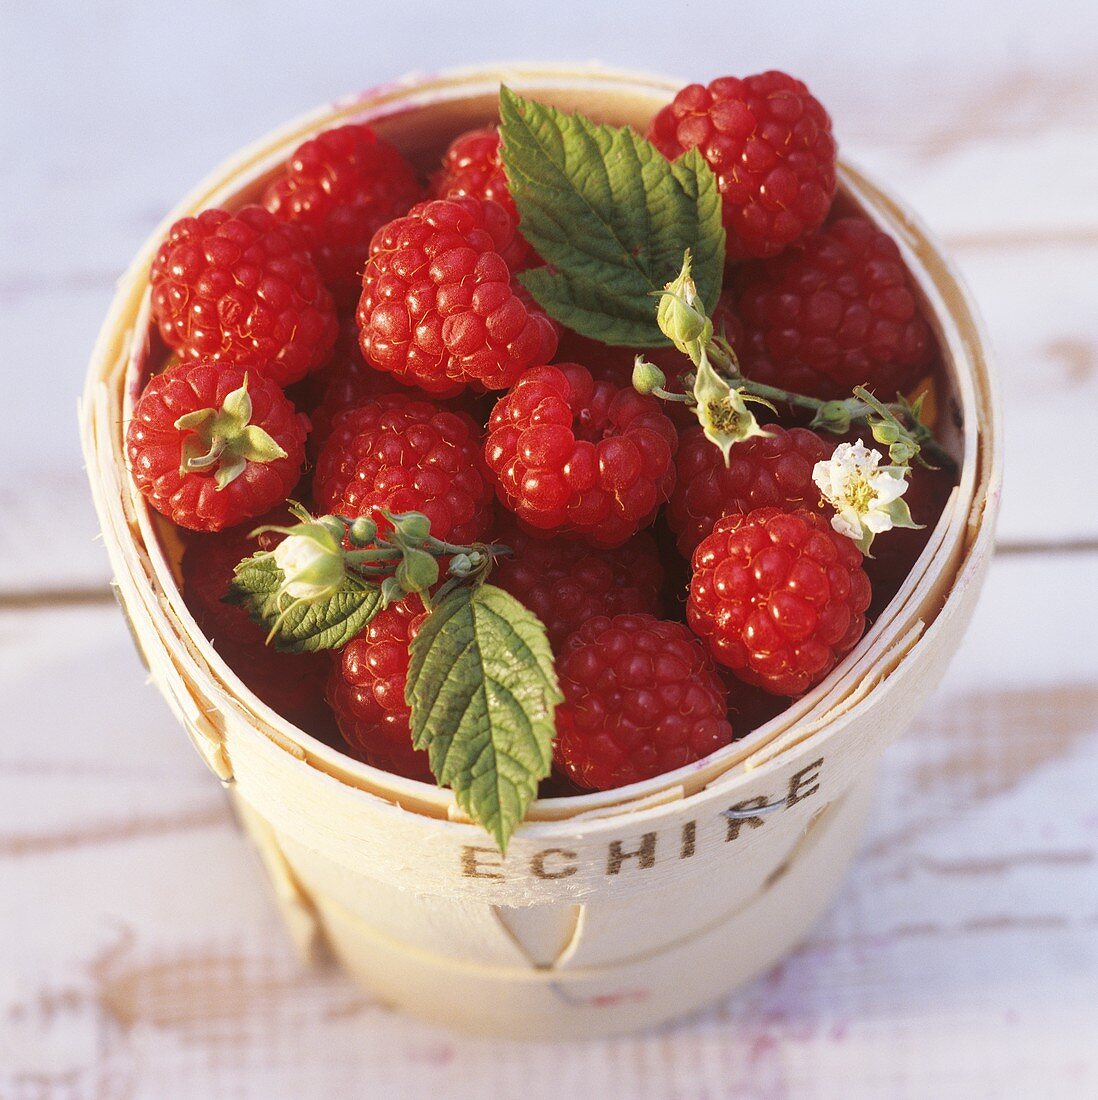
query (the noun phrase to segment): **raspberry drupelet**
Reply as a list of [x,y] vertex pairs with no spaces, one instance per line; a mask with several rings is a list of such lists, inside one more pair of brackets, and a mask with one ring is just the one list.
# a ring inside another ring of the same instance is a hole
[[500,557],[491,581],[512,594],[543,622],[555,653],[560,651],[566,638],[580,628],[589,618],[639,612],[658,614],[662,603],[663,570],[655,540],[646,532],[639,533],[615,550],[599,550],[570,539],[531,537],[511,522],[498,529],[493,540],[510,548],[512,554]]
[[183,358],[228,363],[261,373],[284,387],[324,364],[336,338],[338,326],[334,304],[297,228],[283,224],[261,206],[249,205],[233,213],[212,208],[174,223],[153,262],[150,275],[153,313],[164,341]]
[[407,383],[436,394],[453,393],[455,385],[475,384],[486,389],[507,389],[524,370],[550,361],[558,341],[553,323],[512,282],[512,269],[506,257],[518,233],[511,217],[495,202],[464,198],[425,201],[379,230],[372,242],[357,313],[362,351],[368,362]]
[[422,189],[411,166],[393,145],[378,137],[368,124],[349,124],[321,132],[297,148],[288,161],[285,171],[268,185],[263,195],[263,205],[281,221],[298,226],[325,282],[341,308],[355,305],[361,292],[361,280],[372,237],[383,224],[407,212],[422,196]]
[[651,521],[658,506],[668,498],[675,482],[673,458],[678,438],[673,424],[662,412],[657,399],[595,379],[585,367],[570,362],[527,371],[507,395],[497,403],[489,421],[485,455],[503,504],[532,528],[581,538],[596,546],[617,547]]
[[676,536],[679,550],[687,559],[721,516],[769,506],[790,510],[800,507],[815,508],[820,494],[812,479],[814,464],[830,457],[835,445],[807,428],[784,429],[776,425],[767,425],[768,436],[754,436],[733,446],[726,465],[721,451],[706,438],[699,424],[682,433],[676,458],[677,482],[665,515]]
[[655,116],[647,137],[671,160],[696,147],[714,171],[723,200],[723,219],[728,235],[728,258],[773,257],[825,221],[836,187],[836,151],[829,115],[801,81],[781,72],[771,71],[743,78],[722,77],[705,86],[693,83],[679,91],[672,102]]
[[[135,406],[126,437],[127,454],[134,482],[153,508],[183,527],[198,531],[219,531],[258,516],[284,500],[301,477],[308,423],[272,380],[226,363],[185,361],[151,378]],[[267,435],[268,453],[256,449],[256,431]]]
[[855,385],[866,385],[885,401],[912,388],[929,370],[934,350],[933,338],[920,310],[910,278],[897,245],[889,235],[861,216],[836,220],[808,238],[801,247],[769,262],[746,266],[737,281],[737,311],[745,328],[741,346],[737,348],[745,372],[750,379],[827,400],[847,398]]
[[333,656],[326,689],[326,698],[334,713],[341,733],[355,756],[371,765],[405,777],[433,783],[427,751],[413,749],[410,725],[410,710],[404,697],[409,665],[409,645],[424,614],[424,608],[418,597],[412,596],[390,606],[376,615],[364,630]]
[[691,628],[706,641],[712,657],[741,680],[777,695],[798,696],[823,679],[863,636],[871,586],[862,566],[862,555],[851,540],[835,532],[821,514],[805,510],[785,511],[775,508],[760,508],[748,513],[723,516],[694,552],[686,618]]
[[494,495],[482,468],[480,428],[468,414],[444,409],[428,401],[401,394],[387,394],[337,414],[319,456],[314,481],[314,496],[321,511],[350,517],[371,516],[384,528],[387,522],[376,511],[383,508],[395,513],[419,511],[431,521],[431,534],[441,540],[467,544],[480,538],[490,526]]
[[684,625],[641,614],[592,618],[567,640],[556,665],[565,701],[557,707],[554,758],[557,767],[581,787],[605,790],[648,779],[703,758],[732,741],[725,690],[702,645]]

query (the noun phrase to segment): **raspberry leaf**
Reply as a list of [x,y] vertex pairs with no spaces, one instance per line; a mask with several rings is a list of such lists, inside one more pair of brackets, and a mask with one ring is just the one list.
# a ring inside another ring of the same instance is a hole
[[491,584],[455,588],[434,607],[410,645],[411,657],[406,687],[414,746],[429,751],[430,766],[438,782],[453,789],[459,806],[489,831],[503,852],[536,792],[539,781],[550,773],[555,706],[563,699],[554,669],[552,652],[543,624],[511,595]]
[[225,601],[245,608],[254,621],[270,631],[269,639],[278,650],[293,652],[311,652],[342,647],[362,630],[383,606],[381,588],[347,572],[336,590],[318,599],[293,598],[286,590],[286,577],[271,552],[262,552],[242,561],[237,567]]
[[525,237],[548,263],[518,276],[540,305],[557,320],[581,334],[613,345],[662,346],[668,343],[656,326],[652,297],[679,273],[686,249],[693,251],[695,284],[708,313],[713,311],[721,288],[726,236],[721,220],[721,198],[713,172],[695,148],[672,163],[631,128],[600,125],[577,113],[570,115],[519,96],[503,86],[500,93],[501,155]]

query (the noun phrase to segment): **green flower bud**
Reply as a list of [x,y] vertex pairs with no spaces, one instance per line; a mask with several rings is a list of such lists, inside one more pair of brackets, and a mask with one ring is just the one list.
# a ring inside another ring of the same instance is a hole
[[330,532],[336,539],[341,541],[346,533],[347,527],[345,522],[342,518],[332,515],[329,515],[318,518],[316,522]]
[[350,524],[349,535],[351,542],[358,547],[364,547],[369,545],[377,538],[377,526],[373,519],[365,517],[358,517]]
[[696,287],[691,277],[691,256],[688,249],[685,254],[682,268],[677,278],[665,286],[657,311],[657,322],[662,333],[670,339],[678,350],[696,362],[700,351],[713,335],[712,325],[697,294]]
[[632,376],[632,385],[637,392],[645,395],[653,393],[657,389],[664,389],[666,385],[666,377],[663,371],[655,365],[645,360],[642,355],[636,355]]
[[822,405],[816,413],[810,426],[835,434],[844,435],[849,431],[851,423],[851,414],[845,401],[830,401]]
[[424,515],[417,512],[410,512],[391,516],[395,530],[405,541],[413,545],[420,543],[430,536],[430,520]]
[[405,550],[404,557],[396,569],[395,578],[397,582],[405,592],[426,592],[438,581],[439,567],[437,559],[426,551],[410,548]]

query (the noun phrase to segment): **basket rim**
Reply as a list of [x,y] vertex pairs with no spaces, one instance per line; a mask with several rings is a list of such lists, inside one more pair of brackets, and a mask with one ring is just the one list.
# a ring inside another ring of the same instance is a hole
[[[654,96],[680,86],[667,78],[620,69],[547,63],[539,65],[470,66],[427,77],[410,75],[303,115],[234,156],[183,199],[150,236],[123,279],[93,353],[82,412],[88,469],[94,485],[101,441],[90,423],[97,413],[97,390],[103,383],[96,369],[122,331],[130,338],[121,385],[125,406],[130,402],[144,343],[139,337],[148,321],[148,292],[143,287],[150,257],[168,227],[186,209],[215,204],[221,192],[238,192],[281,164],[288,151],[313,131],[354,119],[376,119],[422,106],[440,93],[456,100],[510,78],[527,90],[589,85]],[[963,437],[969,481],[966,500],[958,489],[935,534],[909,581],[889,606],[911,604],[930,579],[940,580],[945,566],[936,562],[943,534],[959,526],[966,537],[937,615],[946,609],[954,592],[978,567],[978,547],[989,553],[999,495],[998,447],[1001,436],[999,401],[993,366],[988,360],[986,335],[966,288],[944,251],[910,211],[844,158],[839,165],[844,188],[873,200],[875,221],[884,212],[920,285],[925,258],[912,265],[912,249],[921,244],[937,262],[936,288],[952,298],[947,314],[934,310],[934,321],[964,327],[973,337],[963,349],[980,363],[953,357],[954,381],[966,393]],[[842,727],[845,716],[861,714],[880,694],[876,682],[852,706],[837,712],[845,696],[819,711],[831,689],[837,689],[874,644],[889,641],[887,611],[854,650],[806,700],[791,701],[777,718],[702,761],[651,780],[609,791],[532,802],[523,830],[597,816],[598,820],[660,807],[734,780],[750,765],[753,771],[798,746],[812,752],[822,735]],[[369,795],[415,808],[453,824],[467,824],[464,815],[454,814],[453,792],[371,768],[296,728],[253,695],[203,638],[186,608],[156,532],[156,522],[141,497],[127,502],[137,521],[108,525],[141,538],[155,572],[144,577],[152,597],[169,605],[177,620],[177,643],[190,642],[189,657],[201,656],[228,701],[243,709],[257,731],[280,744],[284,739],[298,750],[286,753]],[[104,501],[97,491],[96,504],[106,528],[105,508],[127,510],[123,501]],[[933,617],[911,644],[917,646],[933,633]],[[699,772],[711,773],[695,791],[684,788]],[[767,753],[774,742],[787,747]],[[123,470],[123,493],[130,480]]]

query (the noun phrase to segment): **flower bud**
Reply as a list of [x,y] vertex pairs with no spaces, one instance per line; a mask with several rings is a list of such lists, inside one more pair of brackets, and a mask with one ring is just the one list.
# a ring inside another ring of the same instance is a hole
[[417,512],[407,512],[409,513],[396,514],[390,517],[396,531],[404,540],[413,545],[419,544],[430,536],[430,521],[427,516]]
[[838,435],[846,434],[850,430],[851,420],[850,409],[845,401],[829,401],[819,407],[810,426]]
[[679,276],[665,286],[657,311],[657,322],[662,333],[671,340],[679,351],[691,357],[695,362],[702,347],[713,337],[712,325],[699,298],[691,274],[691,256],[687,250]]
[[341,541],[346,533],[347,527],[345,521],[339,517],[332,515],[329,515],[318,518],[316,522],[330,532],[336,539]]
[[273,557],[285,577],[279,591],[293,598],[312,602],[331,595],[338,591],[345,578],[345,571],[342,548],[329,529],[320,523],[302,524],[274,548]]
[[426,592],[438,581],[439,567],[437,559],[423,550],[408,548],[396,570],[395,579],[405,592]]
[[636,355],[632,376],[632,385],[637,392],[645,395],[653,393],[657,389],[663,389],[666,385],[666,376],[660,368],[644,359],[643,355]]
[[373,519],[365,517],[358,517],[350,525],[348,533],[351,541],[356,547],[364,547],[369,545],[377,538],[377,526]]

